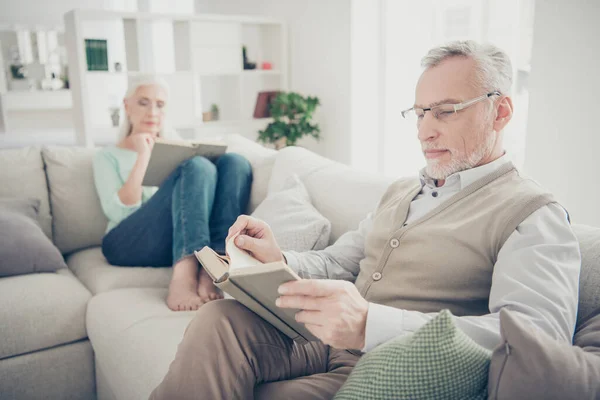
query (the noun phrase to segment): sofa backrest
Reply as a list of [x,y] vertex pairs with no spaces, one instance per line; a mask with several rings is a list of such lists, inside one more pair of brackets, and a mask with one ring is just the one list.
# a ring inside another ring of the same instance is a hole
[[276,158],[269,186],[271,188],[281,187],[286,178],[293,174],[297,174],[305,185],[310,195],[313,206],[325,217],[330,220],[332,227],[330,243],[334,243],[343,233],[357,228],[360,221],[366,217],[368,213],[374,211],[380,199],[393,179],[383,177],[373,174],[360,172],[345,165],[320,156],[306,149],[299,147],[288,147],[279,151]]
[[588,320],[594,316],[600,314],[600,229],[590,226],[574,224],[573,230],[579,242],[582,260],[579,290],[579,300],[577,322],[577,327],[581,326]]
[[92,149],[77,147],[51,146],[43,148],[42,154],[46,167],[52,209],[54,242],[61,252],[65,254],[83,248],[100,245],[102,238],[107,226],[107,220],[102,210],[95,188],[92,164],[93,158],[97,149]]
[[25,197],[36,198],[40,200],[40,207],[38,219],[43,230],[48,237],[52,240],[52,222],[50,209],[49,196],[45,172],[40,149],[39,147],[26,147],[15,149],[4,149],[0,150],[0,197]]

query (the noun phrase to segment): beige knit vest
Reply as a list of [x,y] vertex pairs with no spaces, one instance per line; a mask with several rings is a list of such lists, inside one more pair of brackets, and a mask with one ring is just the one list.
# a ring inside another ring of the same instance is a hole
[[474,182],[422,217],[409,225],[405,225],[410,204],[422,189],[419,179],[403,179],[392,184],[384,195],[374,215],[374,225],[365,242],[365,257],[360,264],[360,272],[356,281],[357,288],[368,301],[404,309],[425,312],[435,312],[448,308],[455,316],[489,314],[488,304],[494,266],[500,249],[519,224],[532,213],[547,204],[555,202],[552,196],[532,180],[522,177],[510,162],[494,172]]

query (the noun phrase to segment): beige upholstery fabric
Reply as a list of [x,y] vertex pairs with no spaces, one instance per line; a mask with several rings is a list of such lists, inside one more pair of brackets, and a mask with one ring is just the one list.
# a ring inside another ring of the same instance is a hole
[[104,393],[112,393],[116,399],[147,399],[151,392],[162,380],[167,371],[185,331],[195,312],[174,312],[168,309],[165,303],[167,289],[120,289],[96,295],[89,303],[87,318],[88,333],[95,350],[96,360],[99,369],[103,374],[103,383],[107,386]]
[[102,210],[95,188],[93,177],[92,159],[96,150],[74,147],[45,147],[42,152],[45,163],[46,163],[53,217],[53,225],[54,241],[57,247],[64,253],[87,247],[99,245],[107,225],[107,220]]
[[0,398],[8,400],[47,400],[51,399],[86,400],[94,400],[96,395],[92,346],[87,339],[70,344],[11,358],[0,360]]
[[304,148],[295,146],[291,146],[284,148],[278,152],[275,161],[269,183],[269,193],[277,191],[282,187],[289,176],[296,174],[304,181],[307,175],[320,171],[337,163],[318,155]]
[[332,229],[329,243],[335,242],[344,232],[358,228],[359,223],[369,212],[374,211],[381,197],[393,179],[366,173],[361,173],[343,164],[332,161],[300,147],[289,147],[279,151],[268,188],[276,188],[281,186],[287,177],[295,173],[301,178],[310,195],[313,206],[326,218],[332,223]]
[[250,198],[248,214],[254,211],[259,204],[265,199],[268,191],[268,185],[271,174],[277,153],[276,150],[268,149],[257,143],[237,134],[233,134],[225,136],[225,141],[228,145],[227,152],[234,152],[242,155],[248,159],[252,167],[253,175],[253,180]]
[[106,291],[123,288],[146,287],[163,288],[167,288],[171,278],[172,268],[132,267],[127,267],[113,266],[108,263],[102,254],[100,246],[74,252],[66,257],[67,263],[69,268],[77,277],[94,295]]
[[0,279],[0,291],[3,303],[0,312],[0,359],[55,346],[86,338],[85,317],[87,303],[91,296],[89,292],[76,278],[60,273],[45,273],[16,276]]
[[40,149],[36,147],[26,147],[17,149],[6,149],[0,150],[0,197],[31,197],[39,199],[41,201],[38,219],[42,228],[47,236],[52,240],[52,223],[49,202],[49,198],[44,167],[41,154]]

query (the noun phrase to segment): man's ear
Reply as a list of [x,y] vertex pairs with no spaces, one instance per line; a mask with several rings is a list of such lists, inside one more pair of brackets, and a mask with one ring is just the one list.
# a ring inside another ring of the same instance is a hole
[[506,125],[511,119],[513,114],[513,105],[511,97],[506,96],[499,101],[496,106],[496,117],[494,121],[493,127],[496,132],[500,132]]

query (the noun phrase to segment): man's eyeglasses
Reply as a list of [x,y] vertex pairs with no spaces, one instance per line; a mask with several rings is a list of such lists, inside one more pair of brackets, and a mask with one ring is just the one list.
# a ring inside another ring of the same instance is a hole
[[416,120],[420,121],[424,116],[427,111],[430,111],[435,118],[439,120],[446,120],[457,113],[457,112],[485,99],[495,96],[499,96],[502,94],[498,91],[494,91],[467,101],[455,104],[442,104],[427,108],[417,108],[413,107],[401,112],[402,117],[408,120]]

